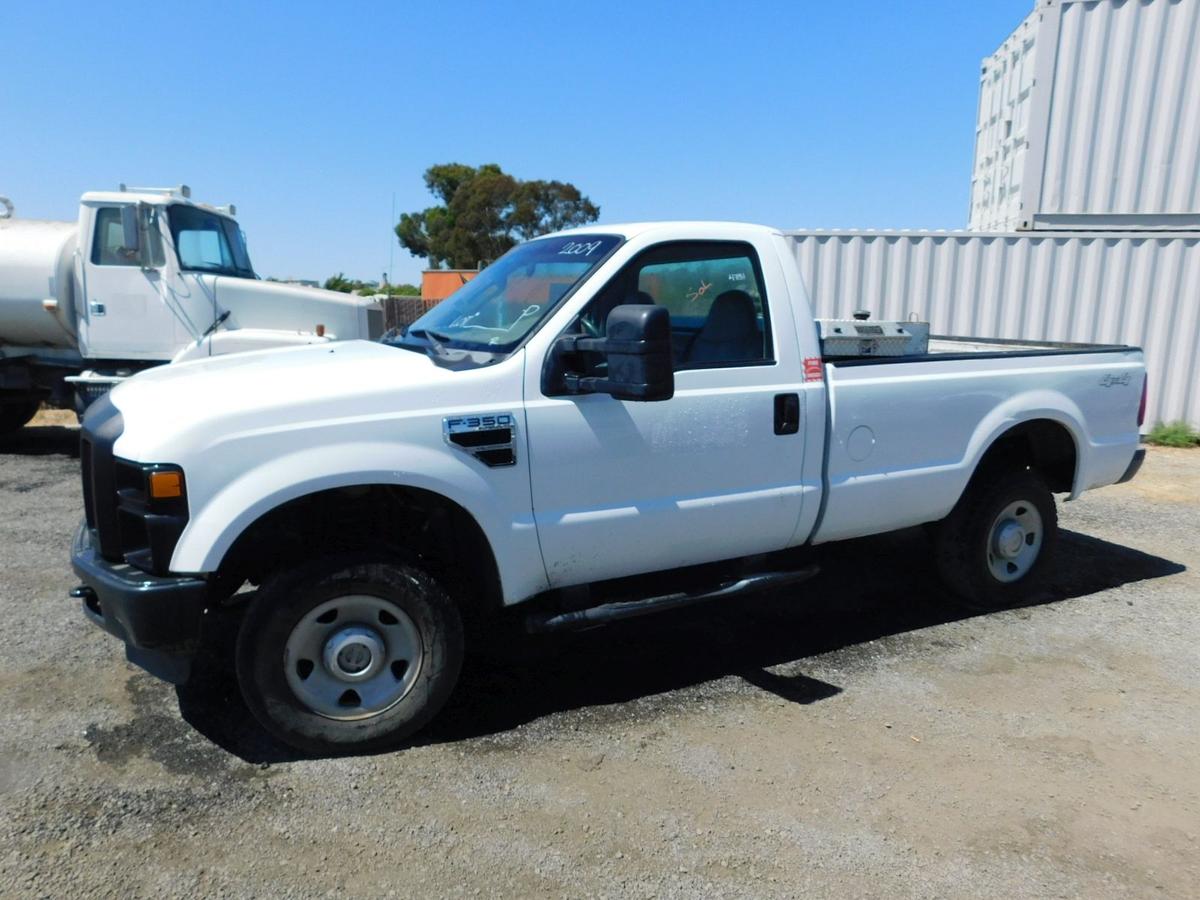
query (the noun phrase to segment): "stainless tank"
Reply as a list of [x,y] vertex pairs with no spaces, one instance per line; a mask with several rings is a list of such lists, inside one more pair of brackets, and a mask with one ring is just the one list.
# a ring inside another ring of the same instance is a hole
[[4,218],[0,209],[0,348],[31,347],[74,348],[76,327],[73,258],[77,237],[77,223],[26,219]]

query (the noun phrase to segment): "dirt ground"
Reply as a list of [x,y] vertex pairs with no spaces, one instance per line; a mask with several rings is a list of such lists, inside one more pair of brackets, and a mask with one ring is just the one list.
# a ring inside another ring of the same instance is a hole
[[65,557],[81,506],[74,429],[47,423],[0,448],[0,895],[24,897],[299,896],[980,897],[1195,897],[1200,889],[1200,541],[1200,451],[1152,451],[1139,479],[1061,506],[1063,533],[1052,598],[1035,607],[972,617],[957,610],[931,576],[924,534],[914,531],[829,548],[821,577],[790,591],[551,640],[516,639],[471,661],[455,699],[420,744],[404,751],[363,758],[303,760],[266,737],[250,719],[228,677],[214,671],[179,691],[127,665],[117,642],[87,623],[66,592],[75,584]]

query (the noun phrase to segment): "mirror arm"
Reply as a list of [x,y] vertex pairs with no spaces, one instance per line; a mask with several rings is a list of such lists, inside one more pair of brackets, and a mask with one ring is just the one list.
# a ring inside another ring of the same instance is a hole
[[583,376],[574,373],[564,372],[562,378],[564,385],[569,393],[573,394],[594,393],[605,393],[604,387],[609,383],[607,379],[590,376]]
[[596,338],[572,335],[567,335],[559,338],[555,348],[558,353],[571,353],[588,351],[604,353],[608,345],[606,338]]
[[597,338],[567,335],[558,339],[556,350],[561,353],[583,352],[618,353],[638,355],[648,355],[662,350],[666,343],[660,340],[619,340],[611,338]]

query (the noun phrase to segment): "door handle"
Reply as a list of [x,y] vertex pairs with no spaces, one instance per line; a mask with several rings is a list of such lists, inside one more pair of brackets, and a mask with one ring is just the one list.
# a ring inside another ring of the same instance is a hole
[[774,431],[776,435],[788,435],[798,433],[800,422],[800,410],[799,397],[797,393],[775,394],[774,403]]

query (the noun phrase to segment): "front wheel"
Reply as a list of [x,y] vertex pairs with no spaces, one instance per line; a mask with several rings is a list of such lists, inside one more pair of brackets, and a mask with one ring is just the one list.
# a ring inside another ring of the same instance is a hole
[[1023,470],[978,479],[971,485],[949,516],[937,525],[934,542],[938,568],[943,581],[968,605],[977,609],[998,609],[1013,606],[1030,599],[1042,586],[1042,577],[1057,541],[1057,514],[1053,496],[1042,479],[1033,471]]
[[414,565],[365,557],[343,556],[316,560],[269,581],[251,604],[239,632],[236,656],[239,686],[251,712],[268,731],[281,740],[308,753],[335,754],[376,750],[394,746],[426,725],[446,702],[458,677],[463,657],[462,623],[456,606],[435,580]]

